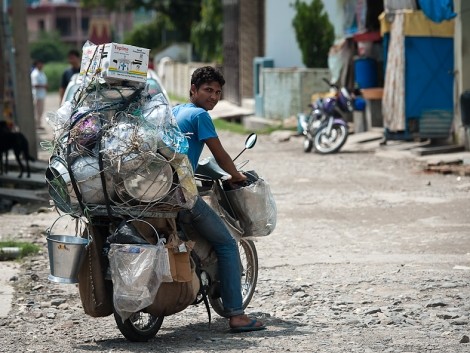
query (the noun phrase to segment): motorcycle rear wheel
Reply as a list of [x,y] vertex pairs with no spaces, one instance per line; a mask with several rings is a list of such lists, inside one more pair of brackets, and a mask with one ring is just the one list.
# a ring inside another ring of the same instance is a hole
[[125,338],[132,342],[146,342],[153,338],[157,333],[161,327],[165,316],[157,317],[150,314],[146,313],[142,311],[132,314],[128,319],[123,322],[119,315],[114,309],[114,317],[119,330]]
[[316,151],[321,154],[329,154],[338,152],[342,148],[346,141],[348,136],[348,130],[346,126],[338,123],[332,125],[331,131],[329,136],[327,133],[327,125],[319,129],[315,135],[314,140],[314,146]]
[[[258,260],[257,251],[254,242],[247,239],[242,238],[239,242],[239,249],[241,264],[241,279],[242,301],[242,308],[245,309],[249,304],[253,296],[256,287],[258,275]],[[217,314],[223,317],[229,317],[224,310],[223,304],[221,298],[211,298],[209,295],[209,301],[212,307]]]

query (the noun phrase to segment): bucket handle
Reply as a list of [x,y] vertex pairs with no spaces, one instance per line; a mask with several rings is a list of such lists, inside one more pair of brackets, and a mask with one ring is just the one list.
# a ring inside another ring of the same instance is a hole
[[[130,223],[134,221],[137,221],[145,223],[152,228],[157,238],[157,244],[160,243],[161,238],[160,237],[158,232],[154,226],[149,222],[145,220],[136,218],[134,219],[130,219],[126,221],[126,223]],[[162,239],[164,239],[163,237]]]
[[[83,218],[79,217],[73,217],[68,214],[64,214],[56,218],[56,219],[50,227],[45,230],[47,236],[50,236],[52,232],[52,229],[55,225],[62,217],[67,216],[74,218],[75,218],[76,223],[75,228],[76,228],[75,231],[77,238],[78,236],[79,231],[78,230],[78,226],[79,222],[86,225],[86,221]],[[89,240],[91,239],[91,235],[88,227],[85,226],[84,228],[86,229],[87,235],[87,239]]]

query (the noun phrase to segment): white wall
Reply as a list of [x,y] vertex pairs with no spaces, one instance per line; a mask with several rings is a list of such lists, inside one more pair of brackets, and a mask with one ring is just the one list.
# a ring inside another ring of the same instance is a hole
[[[274,59],[274,63],[275,67],[283,68],[292,67],[305,67],[302,62],[301,52],[298,46],[292,22],[295,15],[295,10],[291,5],[294,0],[266,0],[266,41],[265,56]],[[323,0],[325,10],[328,14],[330,21],[335,26],[335,35],[338,39],[342,37],[342,17],[340,9],[341,7],[336,0]],[[312,0],[303,0],[306,2]]]

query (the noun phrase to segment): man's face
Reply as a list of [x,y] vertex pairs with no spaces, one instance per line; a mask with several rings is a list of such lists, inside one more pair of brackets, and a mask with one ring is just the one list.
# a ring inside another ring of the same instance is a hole
[[194,84],[191,85],[191,91],[192,93],[191,100],[195,105],[208,111],[213,109],[220,99],[222,91],[222,87],[220,85],[216,80],[211,82],[202,84],[197,90]]
[[69,55],[68,57],[68,61],[71,66],[75,67],[79,67],[81,63],[81,59],[74,55]]

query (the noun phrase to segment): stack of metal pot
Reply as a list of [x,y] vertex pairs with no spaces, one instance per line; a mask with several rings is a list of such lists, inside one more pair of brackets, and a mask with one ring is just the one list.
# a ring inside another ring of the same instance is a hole
[[46,174],[50,195],[57,208],[63,212],[73,214],[83,214],[105,206],[119,212],[127,212],[129,208],[147,210],[172,209],[191,206],[197,193],[190,164],[186,154],[188,147],[186,138],[179,129],[171,112],[169,104],[161,93],[151,97],[144,84],[111,83],[98,79],[90,80],[85,77],[73,100],[62,105],[58,111],[48,117],[54,129],[54,137],[51,150],[52,154]]

